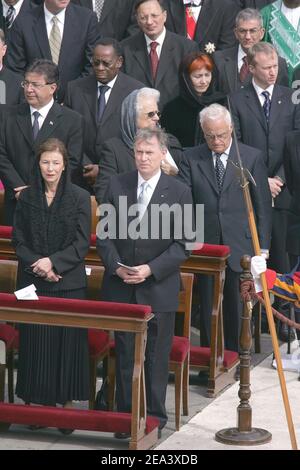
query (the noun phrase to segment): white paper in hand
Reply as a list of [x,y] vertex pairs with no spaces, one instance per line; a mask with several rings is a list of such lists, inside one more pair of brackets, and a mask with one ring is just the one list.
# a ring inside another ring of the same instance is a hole
[[18,300],[39,300],[39,299],[36,293],[36,288],[34,284],[32,284],[22,289],[18,290],[14,292],[15,295]]

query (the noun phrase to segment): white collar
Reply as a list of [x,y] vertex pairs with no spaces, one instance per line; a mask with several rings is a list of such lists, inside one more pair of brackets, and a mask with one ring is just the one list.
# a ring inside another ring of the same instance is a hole
[[[11,5],[13,6],[15,11],[15,15],[17,15],[19,12],[22,6],[24,0],[19,0],[15,5]],[[3,16],[6,16],[10,5],[6,5],[8,4],[3,0],[2,0],[3,10]]]
[[266,91],[268,91],[270,95],[270,100],[272,97],[272,96],[274,88],[274,84],[269,86],[268,88],[264,89],[257,85],[253,77],[252,82],[253,86],[258,96],[261,96],[262,93]]
[[150,44],[153,42],[157,42],[161,47],[165,39],[166,33],[166,31],[165,26],[162,32],[158,37],[157,39],[153,40],[149,38],[146,34],[144,35],[146,40],[147,46],[148,47],[150,47]]
[[161,170],[159,169],[157,173],[148,180],[145,180],[139,172],[138,173],[138,189],[145,181],[150,186],[152,190],[154,190],[160,178],[161,174]]
[[113,87],[117,79],[118,74],[109,82],[104,84],[99,81],[97,81],[97,85],[98,87],[101,86],[106,85],[110,87],[110,88],[114,88]]
[[[222,155],[226,156],[228,158],[229,156],[232,144],[232,140],[231,138],[230,144],[226,150],[220,155]],[[218,153],[213,151],[212,154],[213,152],[213,156],[216,156],[216,153]]]
[[44,3],[44,11],[46,23],[51,21],[54,15],[55,16],[56,16],[60,23],[61,23],[64,25],[65,20],[65,16],[66,8],[65,8],[61,11],[55,15],[56,14],[51,13],[46,7]]
[[243,50],[241,45],[239,43],[238,52],[238,62],[242,61],[245,56],[247,56],[247,53]]
[[201,6],[202,2],[202,0],[183,0],[184,5],[192,3],[194,4],[191,6],[197,7]]
[[52,98],[50,102],[46,105],[43,107],[39,109],[33,108],[35,107],[30,106],[30,112],[32,116],[33,112],[38,111],[43,118],[44,119],[45,119],[47,115],[54,103],[54,99]]

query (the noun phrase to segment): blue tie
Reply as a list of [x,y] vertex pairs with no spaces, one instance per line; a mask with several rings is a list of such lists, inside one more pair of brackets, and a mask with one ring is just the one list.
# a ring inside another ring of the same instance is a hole
[[270,94],[268,91],[261,92],[265,99],[263,106],[264,113],[266,118],[267,122],[269,122],[270,112],[271,105]]
[[99,89],[98,106],[97,121],[100,122],[102,118],[106,105],[105,97],[105,93],[111,88],[107,85],[102,85],[98,87],[100,88]]
[[38,118],[40,117],[40,113],[38,111],[34,111],[36,112],[33,112],[34,119],[33,124],[33,139],[36,140],[39,130],[39,123]]

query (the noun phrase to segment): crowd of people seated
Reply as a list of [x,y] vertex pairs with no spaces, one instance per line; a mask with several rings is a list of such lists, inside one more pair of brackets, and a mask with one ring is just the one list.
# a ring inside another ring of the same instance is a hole
[[[300,0],[0,0],[0,177],[4,199],[4,224],[13,226],[13,242],[19,262],[18,288],[34,282],[40,295],[81,299],[85,297],[86,277],[83,263],[90,241],[90,196],[95,197],[99,205],[110,203],[123,216],[117,197],[125,196],[139,205],[138,225],[146,220],[145,211],[156,204],[204,205],[204,243],[229,245],[231,251],[226,276],[223,307],[225,346],[237,352],[241,310],[238,288],[241,255],[253,253],[247,215],[235,166],[238,162],[237,150],[257,185],[250,185],[261,248],[269,259],[268,266],[278,272],[289,272],[300,256],[298,148],[300,144],[300,110],[297,88],[300,75]],[[162,429],[167,421],[165,408],[167,363],[174,326],[175,298],[179,288],[179,265],[189,254],[184,236],[175,238],[175,217],[168,220],[170,236],[166,241],[161,233],[130,242],[121,235],[98,237],[97,248],[106,268],[104,294],[108,300],[150,304],[156,316],[149,326],[146,384],[149,413],[159,418]],[[20,330],[19,370],[16,392],[26,403],[70,405],[71,400],[88,400],[87,334],[85,330],[25,325]],[[119,333],[116,338],[117,370],[117,404],[120,411],[131,409],[129,379],[132,374],[131,338]],[[199,276],[201,345],[209,347],[213,283],[208,276]],[[279,332],[281,339],[287,340],[287,332],[283,324]],[[277,308],[285,313],[285,305],[278,299]],[[192,215],[189,220],[190,230],[195,222]]]

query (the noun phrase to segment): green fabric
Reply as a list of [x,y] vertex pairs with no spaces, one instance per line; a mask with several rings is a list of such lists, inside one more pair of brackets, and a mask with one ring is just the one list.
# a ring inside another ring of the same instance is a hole
[[276,47],[278,54],[286,60],[288,67],[289,79],[290,85],[292,84],[294,71],[300,66],[300,22],[299,22],[297,32],[293,27],[282,12],[281,13],[282,0],[278,0],[273,3],[265,7],[261,11],[265,31],[264,41],[271,43]]

